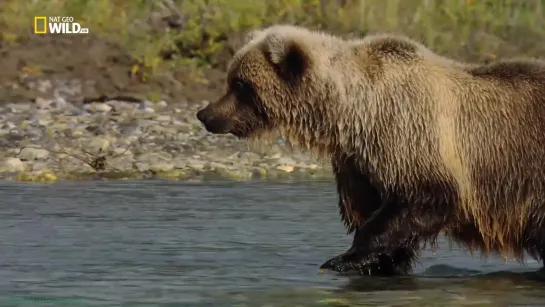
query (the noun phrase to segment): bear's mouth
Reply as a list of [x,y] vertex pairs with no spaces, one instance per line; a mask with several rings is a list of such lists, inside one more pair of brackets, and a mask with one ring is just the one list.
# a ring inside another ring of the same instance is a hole
[[232,130],[228,132],[233,135],[239,139],[243,139],[247,138],[249,134],[245,131],[240,130],[236,129],[232,129]]

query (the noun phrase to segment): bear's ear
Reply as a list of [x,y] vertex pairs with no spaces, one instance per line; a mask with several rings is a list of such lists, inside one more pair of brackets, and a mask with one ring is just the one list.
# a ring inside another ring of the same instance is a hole
[[295,41],[277,34],[269,34],[265,40],[265,51],[269,58],[269,59],[281,76],[291,81],[295,81],[303,76],[309,65],[309,58],[305,50],[301,44]]

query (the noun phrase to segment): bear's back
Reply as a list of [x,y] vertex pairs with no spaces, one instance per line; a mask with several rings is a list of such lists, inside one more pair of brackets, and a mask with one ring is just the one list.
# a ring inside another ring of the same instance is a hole
[[493,62],[488,64],[474,65],[467,68],[467,72],[477,78],[483,78],[491,80],[496,80],[500,82],[529,82],[541,85],[543,87],[545,87],[545,61],[536,59],[507,59]]

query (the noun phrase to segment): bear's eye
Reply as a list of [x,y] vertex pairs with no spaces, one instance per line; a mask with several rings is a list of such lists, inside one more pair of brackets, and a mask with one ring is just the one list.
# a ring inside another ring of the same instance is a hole
[[249,83],[244,80],[238,79],[239,78],[232,80],[232,84],[231,87],[234,92],[234,93],[239,101],[245,103],[249,103],[253,100],[252,99],[254,93],[253,88],[250,83]]
[[235,80],[234,80],[233,84],[233,88],[236,92],[241,93],[246,89],[246,84],[241,80],[237,80],[239,79]]

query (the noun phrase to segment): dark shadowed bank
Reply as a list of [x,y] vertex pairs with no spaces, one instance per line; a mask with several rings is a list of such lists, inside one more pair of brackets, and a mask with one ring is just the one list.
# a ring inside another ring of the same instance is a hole
[[[540,0],[498,1],[427,1],[409,0],[353,1],[297,0],[245,1],[205,0],[177,1],[112,0],[108,1],[66,0],[19,1],[5,0],[0,5],[0,68],[0,160],[0,177],[20,180],[43,181],[86,178],[137,178],[160,177],[183,179],[227,178],[239,180],[275,178],[329,178],[329,166],[304,155],[292,153],[281,144],[264,152],[252,152],[244,143],[229,136],[213,136],[206,133],[194,117],[197,109],[218,96],[224,85],[224,72],[245,31],[277,23],[293,23],[348,36],[359,36],[378,31],[403,33],[423,41],[434,50],[457,59],[472,61],[488,61],[507,56],[538,56],[545,53],[545,6]],[[32,32],[34,16],[69,16],[89,30],[89,34],[60,35],[56,34],[36,35]]]

